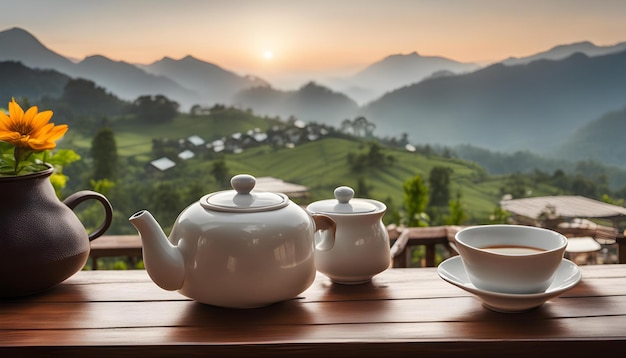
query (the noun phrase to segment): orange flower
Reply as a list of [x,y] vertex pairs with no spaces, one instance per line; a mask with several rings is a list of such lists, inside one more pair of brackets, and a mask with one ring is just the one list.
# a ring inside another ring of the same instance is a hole
[[32,150],[37,152],[45,150],[50,150],[56,147],[56,141],[63,136],[68,129],[68,125],[55,125],[49,121],[54,113],[50,110],[39,112],[36,106],[30,107],[25,113],[13,97],[9,105],[9,116],[0,111],[0,141],[8,142],[19,148]]

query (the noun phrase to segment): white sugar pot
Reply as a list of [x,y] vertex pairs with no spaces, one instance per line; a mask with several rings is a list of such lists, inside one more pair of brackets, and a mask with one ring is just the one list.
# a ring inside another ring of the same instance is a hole
[[[316,251],[315,256],[317,270],[330,278],[333,282],[343,284],[359,284],[369,282],[372,277],[388,268],[391,261],[389,235],[382,221],[386,208],[385,204],[375,200],[359,198],[354,198],[354,190],[346,186],[340,186],[334,190],[335,199],[317,201],[307,206],[307,211],[313,215],[323,214],[332,218],[336,224],[335,242],[333,247],[326,251]],[[317,242],[323,242],[327,240],[328,232],[319,231],[315,233]]]

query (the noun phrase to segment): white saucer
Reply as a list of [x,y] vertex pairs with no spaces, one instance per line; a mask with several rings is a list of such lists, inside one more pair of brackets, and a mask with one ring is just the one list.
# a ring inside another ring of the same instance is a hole
[[482,302],[484,306],[492,310],[500,312],[520,312],[535,308],[540,306],[548,300],[557,296],[575,286],[581,280],[582,276],[580,270],[576,264],[564,258],[559,267],[554,281],[550,287],[544,292],[531,294],[513,294],[488,291],[476,288],[469,280],[464,267],[460,256],[455,256],[446,260],[439,265],[437,270],[440,277],[446,281],[476,295]]

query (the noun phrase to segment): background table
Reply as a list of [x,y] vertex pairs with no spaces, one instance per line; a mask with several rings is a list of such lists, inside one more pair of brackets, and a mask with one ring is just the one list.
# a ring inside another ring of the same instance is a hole
[[21,299],[0,301],[0,357],[44,355],[58,357],[176,357],[213,356],[327,357],[331,356],[382,357],[416,356],[456,357],[474,354],[484,357],[527,357],[531,355],[570,357],[597,355],[622,355],[626,350],[626,265],[592,265],[581,267],[584,279],[576,287],[536,309],[521,314],[502,314],[485,309],[475,297],[439,278],[435,268],[390,269],[375,277],[372,283],[355,286],[334,285],[320,273],[311,288],[295,299],[260,309],[248,310],[223,309],[193,302],[175,292],[164,291],[156,286],[143,271],[83,271],[44,294]]

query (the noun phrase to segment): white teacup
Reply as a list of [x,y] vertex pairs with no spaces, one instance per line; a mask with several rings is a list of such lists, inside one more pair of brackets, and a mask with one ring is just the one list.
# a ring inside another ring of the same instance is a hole
[[514,225],[485,225],[470,227],[459,231],[455,236],[457,249],[462,259],[468,277],[473,284],[480,289],[496,292],[521,294],[544,292],[551,284],[562,261],[567,244],[567,238],[561,234],[551,230],[528,226]]

